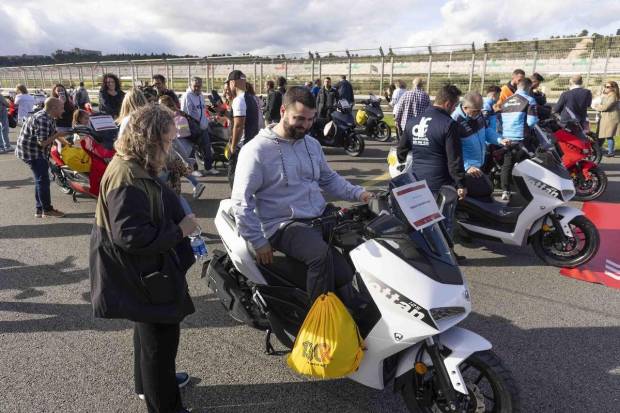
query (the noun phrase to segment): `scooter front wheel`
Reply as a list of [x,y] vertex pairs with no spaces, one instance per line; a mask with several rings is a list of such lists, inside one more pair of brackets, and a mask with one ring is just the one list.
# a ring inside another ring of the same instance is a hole
[[[459,404],[455,410],[450,409],[443,400],[443,397],[434,390],[435,382],[432,377],[428,378],[429,372],[424,376],[420,376],[413,372],[411,379],[407,381],[403,389],[402,396],[410,412],[435,413],[439,412],[452,411],[460,413],[481,412],[506,413],[516,413],[521,411],[520,406],[519,391],[511,372],[505,367],[499,358],[491,351],[481,351],[473,354],[462,363],[459,367],[469,394],[466,396],[458,392]],[[430,406],[422,405],[426,402],[430,401]],[[432,395],[422,394],[425,392],[432,392]]]
[[387,142],[391,140],[391,129],[389,125],[384,121],[379,121],[375,129],[375,139],[378,141],[383,142]]
[[579,177],[574,178],[576,194],[573,199],[576,201],[590,201],[598,198],[605,192],[608,182],[607,177],[604,171],[598,168],[594,168],[589,171],[590,175],[590,178],[586,180]]
[[348,144],[344,147],[346,153],[351,156],[356,157],[360,156],[363,152],[365,147],[365,143],[363,138],[356,134],[352,134],[348,139]]
[[573,268],[586,263],[592,259],[597,253],[600,243],[600,236],[598,230],[590,220],[581,214],[570,221],[569,226],[573,235],[572,237],[566,237],[560,227],[549,227],[545,226],[533,236],[532,242],[532,246],[537,256],[550,265],[558,267],[562,267]]

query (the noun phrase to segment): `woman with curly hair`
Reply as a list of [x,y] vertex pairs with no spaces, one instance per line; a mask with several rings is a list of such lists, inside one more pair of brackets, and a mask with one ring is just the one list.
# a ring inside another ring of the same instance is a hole
[[99,107],[101,113],[108,114],[114,118],[118,117],[122,102],[125,94],[121,89],[121,84],[119,78],[115,75],[111,73],[108,73],[103,76],[102,84],[99,93]]

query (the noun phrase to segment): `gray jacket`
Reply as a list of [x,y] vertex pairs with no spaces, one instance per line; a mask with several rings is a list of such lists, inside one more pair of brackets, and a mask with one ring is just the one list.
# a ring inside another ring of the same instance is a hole
[[337,198],[357,202],[365,189],[351,184],[330,168],[318,141],[308,135],[299,140],[290,140],[281,138],[273,132],[272,126],[261,130],[255,138],[243,146],[239,154],[232,193],[233,210],[240,234],[256,249],[265,245],[270,237],[284,224],[294,219],[313,218],[322,215],[326,205],[322,190]]

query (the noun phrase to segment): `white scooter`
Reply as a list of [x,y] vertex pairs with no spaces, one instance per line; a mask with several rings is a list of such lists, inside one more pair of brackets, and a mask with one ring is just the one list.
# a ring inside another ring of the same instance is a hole
[[[391,192],[384,192],[367,205],[360,205],[315,219],[311,223],[316,226],[331,225],[330,241],[356,269],[352,287],[365,304],[353,312],[367,349],[360,367],[349,378],[372,388],[381,389],[393,383],[395,391],[400,391],[410,411],[435,412],[519,412],[518,391],[510,373],[491,350],[491,343],[482,337],[456,325],[467,317],[472,308],[467,284],[451,253],[442,227],[437,223],[418,231],[409,225]],[[272,331],[283,345],[290,349],[311,304],[306,293],[306,267],[300,262],[276,253],[272,265],[257,264],[253,251],[239,234],[231,209],[231,200],[222,200],[214,222],[227,252],[215,251],[213,259],[203,267],[203,275],[226,309],[236,320],[267,331],[266,351],[273,353],[270,338]],[[406,174],[391,181],[391,189],[414,181],[411,175]],[[442,192],[443,202],[456,202],[456,190]]]
[[[492,200],[481,200],[470,196],[459,202],[456,209],[456,219],[466,234],[472,237],[494,240],[507,244],[521,246],[531,243],[536,254],[545,262],[554,266],[571,268],[587,263],[596,255],[600,242],[598,230],[581,210],[567,204],[575,196],[575,188],[570,174],[564,167],[551,137],[537,125],[533,130],[540,143],[534,154],[530,153],[521,145],[514,145],[512,149],[514,155],[523,159],[514,165],[512,173],[517,192],[508,204]],[[396,148],[392,148],[388,156],[389,172],[392,177],[400,175],[411,167],[411,161],[399,163],[396,156]]]

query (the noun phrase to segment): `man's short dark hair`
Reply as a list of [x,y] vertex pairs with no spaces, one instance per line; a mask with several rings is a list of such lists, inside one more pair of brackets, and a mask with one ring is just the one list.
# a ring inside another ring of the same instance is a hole
[[274,88],[275,86],[275,82],[272,80],[268,80],[267,83],[268,88]]
[[277,78],[278,87],[284,87],[287,83],[287,81],[285,77],[281,76]]
[[345,75],[341,75],[341,79],[346,80],[347,76]]
[[514,75],[512,76],[521,75],[525,76],[525,71],[521,69],[515,69],[512,74]]
[[79,86],[82,87],[84,87],[84,83],[82,80],[80,83],[79,81]]
[[315,109],[316,107],[316,102],[314,97],[309,89],[303,86],[293,86],[288,89],[284,95],[283,100],[283,105],[287,108],[292,105],[298,102],[303,104],[306,108]]
[[152,76],[152,80],[156,80],[162,82],[162,83],[166,83],[166,77],[160,74],[155,74]]
[[500,87],[496,85],[491,85],[493,86],[490,86],[486,89],[486,93],[501,93],[501,89]]
[[517,87],[520,89],[526,90],[530,90],[532,87],[532,81],[528,78],[524,78],[518,82]]
[[530,79],[534,81],[535,80],[542,83],[543,81],[544,83],[544,77],[538,73],[536,72],[535,72],[531,75]]
[[462,94],[461,90],[454,85],[446,85],[441,87],[437,93],[435,97],[435,104],[443,105],[448,102],[453,103],[457,103],[459,100],[459,98]]
[[323,79],[330,80],[331,82],[331,77],[327,76]]

